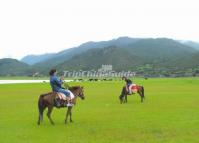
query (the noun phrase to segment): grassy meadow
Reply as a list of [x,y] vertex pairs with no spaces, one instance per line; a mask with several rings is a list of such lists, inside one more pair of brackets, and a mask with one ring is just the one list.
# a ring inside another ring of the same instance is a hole
[[77,105],[73,109],[73,117],[74,123],[64,124],[66,108],[58,109],[54,108],[52,115],[55,125],[51,125],[47,118],[45,110],[43,123],[39,126],[37,125],[38,113],[37,103],[39,95],[51,91],[49,83],[19,84],[6,84],[0,85],[0,143],[84,143],[199,143],[199,78],[161,78],[163,79],[156,78],[147,80],[141,79],[136,79],[133,81],[145,87],[145,94],[146,100],[141,104],[138,94],[128,96],[128,104],[120,104],[118,99],[121,89],[125,82],[121,81],[77,82],[68,83],[71,85],[80,85],[84,86],[86,100],[78,99]]

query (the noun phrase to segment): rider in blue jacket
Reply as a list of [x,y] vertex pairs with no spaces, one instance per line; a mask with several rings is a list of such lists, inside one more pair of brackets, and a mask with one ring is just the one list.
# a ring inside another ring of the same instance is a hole
[[64,77],[62,77],[59,79],[56,75],[57,72],[56,69],[52,69],[52,71],[51,69],[49,73],[50,77],[50,84],[53,92],[59,92],[63,93],[66,97],[70,97],[70,93],[60,86],[63,84]]

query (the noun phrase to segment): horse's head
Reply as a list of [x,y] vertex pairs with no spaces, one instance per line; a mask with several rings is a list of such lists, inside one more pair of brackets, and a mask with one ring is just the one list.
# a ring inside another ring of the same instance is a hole
[[73,91],[73,93],[75,96],[79,96],[80,98],[84,100],[85,99],[84,92],[84,88],[81,86],[72,86],[74,87],[70,87],[69,89],[72,93]]
[[79,92],[78,96],[82,99],[84,100],[85,98],[84,93],[84,89],[82,85],[82,87],[80,86]]

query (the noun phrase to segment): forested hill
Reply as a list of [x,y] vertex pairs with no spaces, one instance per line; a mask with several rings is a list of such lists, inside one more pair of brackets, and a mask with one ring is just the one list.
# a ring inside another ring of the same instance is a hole
[[183,73],[180,75],[186,74],[188,70],[194,74],[197,69],[199,65],[198,60],[198,51],[190,47],[188,47],[175,41],[168,39],[149,39],[145,40],[141,40],[131,45],[124,47],[115,46],[111,46],[103,48],[91,49],[81,54],[75,56],[71,59],[64,62],[56,66],[58,69],[67,70],[88,70],[97,69],[103,64],[113,64],[114,70],[118,71],[125,70],[132,70],[137,72],[141,74],[153,75],[157,75],[162,74],[166,76],[172,73]]
[[0,59],[0,76],[22,76],[32,74],[33,71],[34,73],[33,67],[30,66],[15,59],[6,58],[4,59]]
[[[190,75],[197,75],[199,70],[199,65],[198,61],[199,57],[199,51],[187,43],[181,42],[175,40],[164,38],[159,38],[155,39],[151,38],[144,39],[138,38],[120,37],[122,38],[114,39],[109,41],[93,42],[88,42],[81,45],[77,47],[65,50],[57,53],[45,55],[41,55],[36,58],[29,56],[28,61],[34,63],[33,65],[29,65],[13,59],[1,59],[0,62],[0,75],[29,75],[38,71],[40,74],[47,75],[49,70],[54,67],[55,67],[61,71],[66,70],[72,71],[73,70],[96,70],[100,68],[102,64],[112,64],[115,71],[128,70],[132,70],[142,75],[157,76],[161,75],[165,76],[169,76],[173,74],[178,74],[179,76]],[[40,62],[35,63],[35,59]],[[39,58],[43,58],[39,60]]]

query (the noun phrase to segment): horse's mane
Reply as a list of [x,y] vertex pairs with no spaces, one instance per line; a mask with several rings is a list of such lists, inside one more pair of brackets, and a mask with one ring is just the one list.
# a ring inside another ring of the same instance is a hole
[[68,90],[72,90],[72,91],[76,90],[80,88],[80,86],[73,86],[68,88],[70,89]]

